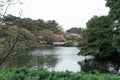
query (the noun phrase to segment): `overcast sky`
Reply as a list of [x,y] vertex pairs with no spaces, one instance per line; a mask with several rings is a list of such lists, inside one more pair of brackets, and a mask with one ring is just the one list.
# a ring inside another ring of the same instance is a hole
[[21,5],[14,5],[14,7],[11,7],[8,12],[9,13],[14,14],[12,15],[18,16],[18,13],[22,7],[23,10],[22,17],[28,17],[34,19],[52,20],[55,20],[66,30],[72,27],[86,27],[86,23],[89,19],[95,15],[101,16],[102,15],[107,15],[109,10],[109,9],[105,7],[105,0],[23,0],[23,4],[24,3],[21,7]]

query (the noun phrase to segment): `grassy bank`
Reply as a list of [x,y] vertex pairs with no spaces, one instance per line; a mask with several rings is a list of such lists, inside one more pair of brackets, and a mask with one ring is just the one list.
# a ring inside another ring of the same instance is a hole
[[0,70],[0,80],[120,80],[120,76],[116,75],[106,74],[94,73],[96,74],[85,73],[81,72],[83,73],[76,73],[65,71],[67,72],[56,72],[52,71],[52,72],[46,70],[42,68],[41,68],[37,70],[30,70],[26,68],[18,68],[20,69],[13,68],[15,69]]

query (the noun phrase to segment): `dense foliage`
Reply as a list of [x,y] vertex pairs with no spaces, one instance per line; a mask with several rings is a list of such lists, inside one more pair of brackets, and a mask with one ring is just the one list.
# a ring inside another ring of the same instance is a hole
[[37,70],[31,70],[26,68],[22,68],[18,69],[14,68],[16,69],[12,69],[2,70],[0,72],[0,80],[120,80],[120,76],[116,75],[112,75],[112,76],[109,74],[101,74],[97,72],[95,74],[85,73],[81,72],[83,73],[76,72],[78,73],[68,72],[70,71],[63,72],[59,72],[51,71],[51,72],[46,70],[42,68],[41,68]]
[[87,24],[87,28],[84,34],[84,36],[83,34],[85,41],[84,39],[84,44],[83,44],[81,53],[87,54],[91,54],[95,56],[102,57],[110,56],[115,51],[112,44],[112,29],[110,25],[112,25],[112,20],[111,22],[110,17],[104,16],[98,17],[96,16],[94,17],[90,20],[89,20]]
[[107,16],[101,16],[99,17],[95,16],[88,21],[86,25],[87,25],[87,29],[85,31],[83,35],[84,39],[84,44],[80,46],[82,47],[81,49],[81,53],[84,54],[91,54],[98,58],[104,58],[109,59],[107,58],[114,59],[119,59],[120,55],[120,0],[106,0],[106,7],[107,5],[110,9],[109,15]]
[[59,32],[59,34],[63,32],[60,30],[60,26],[61,27],[55,20],[51,20],[45,21],[41,19],[35,20],[30,19],[32,18],[22,18],[18,17],[8,14],[8,15],[3,17],[2,20],[5,24],[7,26],[12,26],[16,25],[27,29],[31,31],[36,34],[39,33],[37,32],[45,29],[49,29],[55,33],[56,34],[58,34]]
[[[62,34],[63,32],[61,25],[60,27],[59,25],[56,21],[52,20],[46,21],[40,19],[36,20],[33,20],[29,18],[22,18],[11,15],[9,15],[1,17],[0,22],[0,65],[5,61],[3,60],[9,57],[10,59],[12,56],[22,52],[26,49],[33,47],[38,47],[42,45],[49,45],[50,43],[50,45],[55,41],[54,37],[54,34]],[[44,41],[40,39],[40,36],[42,36],[44,40]]]
[[110,12],[109,13],[113,20],[120,20],[120,0],[106,0],[106,6],[110,8]]
[[109,14],[114,23],[112,26],[113,28],[113,45],[116,50],[119,54],[120,57],[120,0],[105,0],[107,1],[106,6],[110,8],[110,10]]
[[53,31],[49,30],[50,29],[46,29],[44,30],[39,32],[40,36],[44,37],[44,39],[47,43],[52,45],[55,40],[54,34]]
[[81,35],[82,35],[83,31],[84,33],[84,28],[80,28],[74,27],[72,28],[67,30],[66,32],[75,33]]

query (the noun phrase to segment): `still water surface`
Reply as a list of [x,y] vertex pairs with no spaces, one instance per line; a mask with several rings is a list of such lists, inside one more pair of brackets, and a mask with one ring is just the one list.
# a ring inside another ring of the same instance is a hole
[[77,54],[80,50],[79,48],[75,47],[52,47],[50,48],[37,48],[29,50],[25,53],[18,56],[9,64],[9,67],[20,67],[27,66],[34,69],[39,67],[43,67],[49,69],[47,70],[62,71],[66,71],[66,70],[70,71],[77,72],[81,71],[81,67],[78,62],[81,62],[85,60],[85,59],[89,59],[91,57],[87,56],[86,57],[84,56],[78,56]]
[[48,47],[50,48],[46,47],[47,48],[43,47],[45,48],[36,48],[28,50],[24,53],[19,55],[8,64],[8,67],[21,67],[25,66],[30,68],[31,69],[36,69],[40,67],[42,67],[47,68],[45,69],[52,71],[50,70],[59,71],[66,71],[66,70],[74,72],[80,72],[82,71],[87,72],[97,70],[100,72],[105,73],[103,72],[111,73],[120,74],[120,62],[116,62],[106,61],[102,60],[104,61],[99,61],[95,60],[90,56],[78,56],[77,54],[80,50],[80,48],[74,47]]

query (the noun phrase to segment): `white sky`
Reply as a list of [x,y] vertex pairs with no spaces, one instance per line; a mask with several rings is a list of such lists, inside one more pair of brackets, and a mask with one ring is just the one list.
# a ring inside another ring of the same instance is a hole
[[21,7],[21,5],[15,5],[9,9],[8,13],[10,13],[16,16],[18,16],[18,13],[22,7],[23,10],[22,17],[28,17],[34,19],[52,20],[55,20],[66,30],[72,27],[86,27],[86,23],[89,19],[95,15],[99,15],[97,16],[103,15],[107,15],[109,10],[109,9],[105,7],[105,0],[23,0],[23,4],[24,3]]

